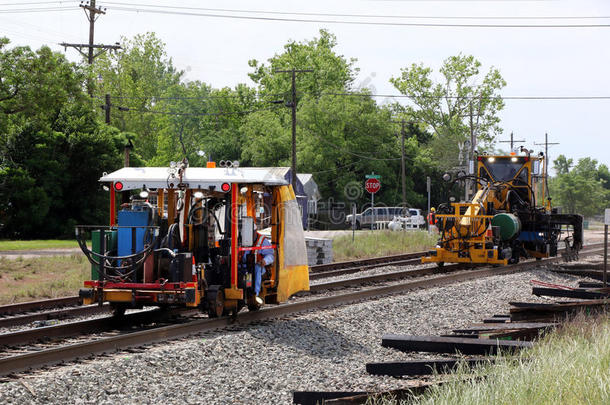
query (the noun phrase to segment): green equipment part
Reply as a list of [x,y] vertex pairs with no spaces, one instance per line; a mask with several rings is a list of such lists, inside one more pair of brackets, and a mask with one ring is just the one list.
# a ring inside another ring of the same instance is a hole
[[[117,245],[117,230],[111,230],[109,231],[105,231],[106,247],[106,252],[111,251],[116,251]],[[103,254],[100,250],[101,246],[100,230],[94,230],[91,235],[92,245],[92,252]],[[91,280],[99,280],[99,265],[91,264]]]
[[491,221],[491,225],[499,227],[500,231],[500,237],[503,241],[507,241],[513,239],[518,236],[521,230],[521,223],[518,217],[512,214],[508,213],[501,213],[494,216]]

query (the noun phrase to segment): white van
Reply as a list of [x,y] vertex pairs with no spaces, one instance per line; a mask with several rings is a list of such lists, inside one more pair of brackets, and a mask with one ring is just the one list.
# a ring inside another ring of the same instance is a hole
[[[392,221],[395,217],[403,219],[408,218],[406,222],[413,221],[413,226],[417,227],[421,227],[425,226],[425,220],[421,213],[421,209],[398,207],[375,207],[374,209],[369,207],[360,214],[356,214],[355,221],[356,227],[357,229],[366,228],[371,228],[372,230],[374,223],[382,221],[387,222]],[[354,220],[353,215],[346,215],[346,223],[351,226]]]

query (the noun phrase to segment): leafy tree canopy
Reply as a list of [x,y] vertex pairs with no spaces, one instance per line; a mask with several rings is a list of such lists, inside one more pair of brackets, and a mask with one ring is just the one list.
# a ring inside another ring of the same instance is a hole
[[124,142],[119,131],[100,124],[97,120],[91,102],[82,89],[87,74],[77,66],[67,61],[63,55],[53,52],[46,46],[34,51],[27,47],[8,48],[8,42],[2,38],[0,52],[0,130],[2,134],[0,141],[0,237],[52,237],[72,235],[74,222],[100,222],[106,211],[105,199],[97,181],[101,173],[119,166],[120,160],[118,145]]
[[447,168],[460,164],[457,158],[460,145],[471,138],[471,132],[479,144],[486,148],[492,144],[497,134],[502,132],[498,112],[503,109],[504,103],[498,93],[506,84],[498,69],[492,68],[482,77],[480,69],[481,63],[472,56],[459,55],[446,58],[439,72],[441,80],[435,83],[432,69],[421,64],[413,64],[409,67],[401,69],[401,75],[390,79],[395,88],[410,98],[411,104],[402,108],[418,122],[424,123],[434,131],[435,139],[431,145],[435,157]]
[[577,213],[587,216],[600,215],[607,206],[610,198],[610,192],[606,180],[608,173],[608,168],[604,165],[598,165],[597,159],[585,158],[579,159],[575,166],[572,159],[561,155],[554,162],[554,166],[557,174],[549,183],[550,191],[554,201],[554,205],[560,205],[564,212],[573,213]]

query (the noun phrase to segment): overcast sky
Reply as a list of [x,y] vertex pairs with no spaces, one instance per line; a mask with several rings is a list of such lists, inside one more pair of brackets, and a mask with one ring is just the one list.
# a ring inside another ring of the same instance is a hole
[[[139,4],[259,11],[444,17],[487,17],[483,19],[441,19],[371,18],[240,13],[231,11],[180,10],[191,13],[240,16],[324,20],[374,21],[388,23],[427,23],[519,25],[610,25],[610,1],[523,0],[464,0],[426,1],[408,0],[292,1],[168,0],[100,1],[96,3],[107,8],[107,14],[100,16],[95,27],[96,43],[113,44],[123,36],[129,37],[152,30],[167,44],[167,51],[177,68],[185,70],[187,79],[204,81],[215,87],[232,86],[241,82],[253,85],[246,74],[251,71],[247,64],[249,59],[265,60],[282,50],[282,46],[289,40],[308,40],[317,35],[320,28],[326,28],[337,36],[339,53],[348,58],[355,57],[361,70],[356,84],[370,86],[377,94],[399,94],[387,80],[399,74],[402,67],[421,62],[437,70],[445,58],[459,53],[472,54],[483,63],[485,72],[492,65],[500,70],[507,83],[503,96],[610,96],[609,55],[610,27],[503,28],[392,26],[242,19],[127,11]],[[540,150],[546,131],[550,142],[560,142],[549,150],[552,157],[562,154],[575,159],[590,156],[610,166],[609,142],[606,134],[609,126],[610,99],[599,100],[507,100],[501,115],[504,134],[501,138],[508,139],[511,131],[531,149]],[[63,52],[60,42],[86,43],[88,39],[88,23],[78,1],[0,0],[0,35],[8,35],[13,45],[30,45],[33,49],[45,44]],[[580,19],[493,19],[489,17],[588,17]],[[65,54],[72,60],[79,60],[79,53],[69,47]],[[45,12],[5,12],[42,7]]]

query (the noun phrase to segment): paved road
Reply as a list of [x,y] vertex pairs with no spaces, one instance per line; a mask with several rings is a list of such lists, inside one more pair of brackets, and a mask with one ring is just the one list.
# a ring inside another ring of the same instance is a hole
[[29,250],[0,251],[0,257],[9,259],[26,258],[30,258],[48,256],[64,256],[76,254],[80,254],[81,252],[80,248],[65,248],[61,249],[51,249]]

